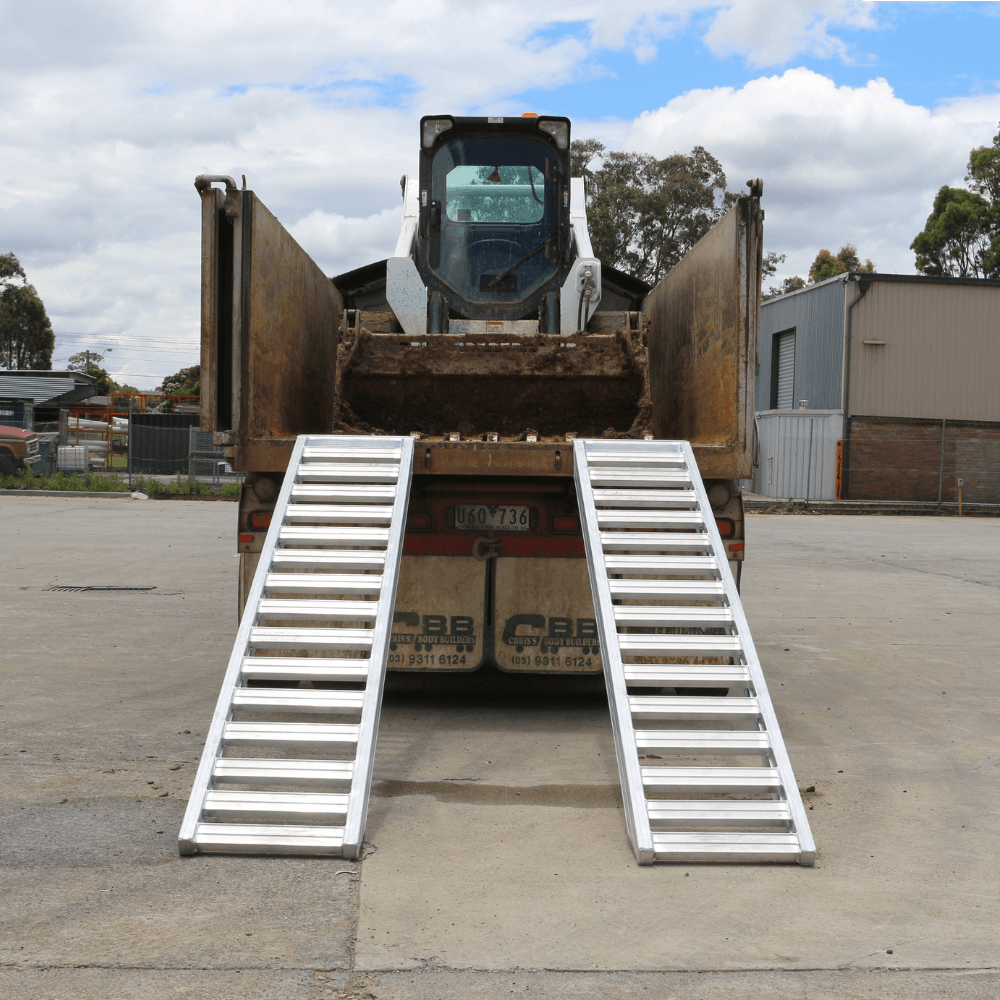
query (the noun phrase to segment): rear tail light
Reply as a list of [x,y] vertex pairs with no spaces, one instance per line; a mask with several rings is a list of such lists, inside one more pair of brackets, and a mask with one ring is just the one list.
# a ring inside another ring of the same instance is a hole
[[734,520],[727,518],[720,518],[715,521],[721,538],[730,538],[735,536],[736,528]]
[[270,525],[272,516],[271,512],[256,511],[249,514],[248,523],[250,528],[256,531],[267,530]]
[[406,527],[408,531],[430,531],[433,527],[433,515],[428,512],[412,512],[408,515]]
[[554,515],[551,521],[551,528],[553,532],[562,533],[578,533],[580,528],[579,518],[574,515]]
[[238,542],[243,543],[252,543],[254,540],[254,536],[249,533],[242,533],[238,535]]

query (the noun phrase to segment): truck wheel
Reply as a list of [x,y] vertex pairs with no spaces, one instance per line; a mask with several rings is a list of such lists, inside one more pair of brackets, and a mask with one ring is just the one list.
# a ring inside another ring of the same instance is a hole
[[0,449],[0,475],[7,476],[14,475],[17,467],[12,454],[6,449]]

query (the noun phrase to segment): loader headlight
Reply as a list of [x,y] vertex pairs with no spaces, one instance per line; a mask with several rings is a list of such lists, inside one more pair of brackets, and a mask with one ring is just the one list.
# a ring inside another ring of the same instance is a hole
[[438,136],[442,133],[452,128],[454,124],[453,119],[449,118],[423,118],[421,124],[421,132],[422,146],[427,149],[432,148]]
[[569,122],[565,119],[554,119],[540,118],[538,122],[538,128],[546,132],[552,136],[560,149],[567,149],[569,145]]

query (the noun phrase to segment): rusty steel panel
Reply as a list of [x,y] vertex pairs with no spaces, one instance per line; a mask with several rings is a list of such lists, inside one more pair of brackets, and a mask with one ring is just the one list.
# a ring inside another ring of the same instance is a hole
[[245,385],[239,441],[245,447],[303,433],[328,433],[332,431],[336,352],[343,301],[338,290],[252,192],[243,192],[240,258],[242,377]]
[[650,317],[649,344],[651,396],[654,434],[657,438],[690,440],[703,477],[746,478],[752,474],[753,395],[760,302],[760,271],[762,220],[758,197],[741,197],[714,227],[647,296],[642,311]]
[[225,195],[217,189],[208,188],[201,192],[202,206],[201,277],[201,312],[200,423],[201,430],[206,432],[218,430],[216,415],[217,401],[219,317],[218,300],[219,262],[219,227]]
[[483,477],[498,476],[573,476],[573,442],[558,443],[546,442],[531,443],[519,442],[448,442],[419,440],[416,444],[414,454],[414,474],[463,475]]
[[202,189],[201,427],[225,435],[226,455],[239,470],[284,471],[296,434],[332,432],[336,352],[343,301],[337,289],[251,191],[207,189]]

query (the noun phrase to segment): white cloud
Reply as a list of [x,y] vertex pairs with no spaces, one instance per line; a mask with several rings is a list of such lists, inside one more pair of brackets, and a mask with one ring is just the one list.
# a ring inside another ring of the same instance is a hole
[[925,223],[935,193],[942,184],[961,184],[970,148],[990,141],[1000,117],[1000,95],[954,101],[934,110],[902,101],[883,78],[860,87],[838,86],[826,76],[801,68],[751,81],[742,87],[691,91],[637,118],[621,145],[661,155],[703,145],[722,161],[732,188],[742,188],[744,180],[758,175],[764,179],[765,235],[767,248],[789,253],[788,273],[804,273],[819,247],[836,249],[849,240],[884,270],[913,273],[913,256],[909,244]]
[[827,3],[818,4],[809,0],[736,0],[718,13],[705,36],[705,41],[716,56],[745,55],[749,64],[756,67],[783,65],[797,56],[807,53],[822,58],[849,58],[849,49],[843,40],[830,33],[830,27],[875,28],[874,4],[855,0],[831,0]]
[[302,246],[308,246],[310,255],[325,272],[334,275],[350,270],[363,264],[381,260],[392,254],[400,230],[402,201],[398,206],[364,218],[349,217],[336,213],[328,213],[317,209],[289,228],[292,235]]

